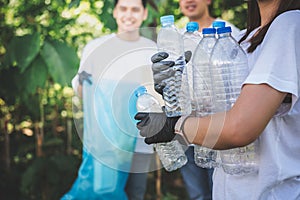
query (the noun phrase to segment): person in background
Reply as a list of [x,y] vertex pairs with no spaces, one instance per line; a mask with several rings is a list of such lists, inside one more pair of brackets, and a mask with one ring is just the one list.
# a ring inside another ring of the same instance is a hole
[[212,27],[212,23],[215,21],[224,21],[226,26],[231,26],[232,30],[232,34],[235,38],[240,35],[240,30],[234,25],[233,24],[218,17],[216,18],[212,16],[211,16],[209,7],[211,6],[213,0],[179,0],[179,5],[180,9],[184,16],[185,16],[191,21],[197,22],[199,25],[199,32],[201,33],[203,28],[205,28]]
[[[73,78],[72,83],[73,88],[78,96],[82,97],[83,82],[88,81],[91,85],[90,77],[92,77],[94,82],[97,82],[100,76],[100,70],[90,67],[94,63],[99,64],[99,66],[103,68],[116,58],[125,59],[122,64],[127,63],[134,58],[131,57],[125,58],[123,54],[131,51],[136,48],[147,48],[152,47],[156,49],[156,43],[151,40],[141,36],[138,29],[141,27],[142,23],[148,16],[148,12],[146,7],[147,3],[147,0],[115,0],[114,2],[113,17],[115,18],[117,25],[117,32],[90,41],[84,48],[81,58],[80,67],[77,75]],[[134,154],[132,160],[131,170],[126,183],[126,187],[123,188],[125,191],[129,200],[143,200],[146,189],[148,170],[150,164],[155,154],[153,154],[153,147],[145,144],[143,138],[139,137],[137,140]],[[100,54],[95,54],[94,52],[102,48],[104,48]],[[148,60],[149,56],[148,54],[144,55],[145,60]],[[106,199],[102,196],[97,196],[96,199]],[[111,196],[112,199],[117,198],[116,196]],[[102,108],[103,112],[105,112],[106,108]],[[99,145],[101,145],[101,141],[99,141]],[[81,163],[85,163],[84,159]],[[151,72],[149,68],[149,70],[149,75]],[[126,65],[122,66],[126,68]],[[96,159],[93,161],[97,162]]]
[[[191,200],[207,200],[212,199],[212,179],[213,169],[208,169],[199,167],[195,164],[194,157],[194,146],[189,146],[186,151],[186,155],[188,159],[188,163],[180,169],[187,191]],[[180,9],[184,16],[188,17],[189,21],[193,21],[198,23],[199,27],[199,32],[201,33],[203,28],[212,27],[212,23],[215,21],[224,21],[226,25],[232,27],[232,34],[234,37],[238,37],[240,30],[235,26],[227,21],[223,20],[220,18],[216,18],[212,17],[209,11],[209,7],[213,0],[179,0]]]
[[[241,87],[241,92],[236,102],[230,110],[199,118],[193,117],[167,118],[165,114],[145,113],[138,113],[135,117],[138,121],[137,126],[140,130],[140,134],[146,137],[145,141],[149,144],[169,141],[164,138],[171,138],[178,134],[186,138],[189,143],[197,144],[218,150],[222,150],[245,146],[257,140],[259,141],[258,146],[259,165],[258,173],[241,176],[236,176],[225,173],[222,168],[216,168],[213,177],[213,200],[268,199],[288,199],[295,200],[300,198],[300,145],[299,141],[300,133],[300,103],[299,99],[300,89],[300,37],[300,0],[249,0],[248,5],[248,22],[246,31],[239,42],[247,53],[250,72],[248,76]],[[161,124],[162,117],[166,120],[164,125],[158,133],[150,130],[157,130],[158,119]],[[155,84],[159,84],[165,79],[154,79]],[[224,124],[218,129],[209,129],[219,124]],[[160,64],[156,64],[158,73],[162,73],[158,70]],[[156,59],[157,63],[162,62]]]

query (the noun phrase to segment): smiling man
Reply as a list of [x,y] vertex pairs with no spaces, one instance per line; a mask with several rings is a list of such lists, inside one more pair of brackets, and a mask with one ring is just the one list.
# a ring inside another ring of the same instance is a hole
[[[91,184],[91,181],[80,177],[83,171],[88,168],[85,164],[88,157],[84,157],[78,173],[78,177],[69,193],[62,199],[116,199],[143,200],[146,189],[147,175],[149,168],[155,159],[155,155],[153,151],[153,146],[145,144],[143,138],[139,137],[132,143],[129,141],[122,141],[122,146],[116,146],[119,144],[110,144],[106,145],[103,140],[99,139],[101,130],[106,130],[104,134],[111,137],[119,137],[113,139],[119,142],[124,133],[122,128],[127,128],[132,126],[137,131],[133,123],[124,117],[128,113],[129,102],[127,98],[129,93],[134,90],[137,84],[152,80],[152,75],[149,65],[147,72],[144,68],[151,63],[150,58],[153,53],[146,49],[156,49],[156,43],[140,35],[140,28],[143,22],[148,17],[148,12],[146,6],[147,0],[115,0],[113,12],[113,16],[117,24],[117,31],[108,35],[91,40],[84,48],[82,54],[78,74],[73,78],[72,83],[73,88],[77,95],[81,97],[83,91],[83,104],[86,106],[95,95],[86,93],[87,84],[82,84],[86,79],[90,83],[91,87],[100,86],[102,94],[97,100],[98,110],[105,119],[101,121],[94,127],[90,120],[84,122],[84,135],[83,142],[85,149],[90,150],[94,148],[99,148],[100,150],[92,152],[92,157],[94,164],[94,171],[89,170],[89,175],[95,180]],[[103,164],[107,165],[110,171],[115,170],[115,173],[122,173],[122,180],[111,180],[115,178],[110,176],[110,180],[104,180],[103,176],[98,175],[94,172],[102,170],[96,167]],[[123,162],[117,156],[112,160],[106,160],[107,155],[100,147],[111,145],[114,150],[114,154],[127,152],[127,155],[133,155],[125,158]],[[84,113],[84,119],[91,119],[95,117],[93,112],[89,112],[86,109]],[[120,107],[122,112],[118,112],[115,116],[112,108]],[[114,104],[113,94],[117,96],[119,105]],[[91,188],[83,189],[88,180]],[[129,78],[136,85],[131,85],[126,82]],[[131,163],[129,171],[124,163]],[[106,185],[114,182],[119,185]],[[119,187],[110,191],[106,186],[110,188]],[[107,193],[99,192],[106,189]],[[91,142],[86,141],[90,136]],[[107,184],[101,187],[101,183]],[[124,125],[124,127],[114,127]],[[117,125],[115,123],[120,119]],[[131,74],[139,74],[134,76]],[[123,90],[119,89],[121,86]]]
[[212,17],[209,12],[209,5],[210,7],[212,1],[210,0],[180,0],[179,3],[180,9],[183,14],[187,17],[188,17],[190,21],[197,21],[200,27],[199,31],[201,31],[203,27],[209,27],[215,19],[215,18]]
[[127,40],[135,40],[139,39],[140,36],[138,30],[141,26],[143,21],[147,18],[148,14],[148,11],[145,6],[146,6],[146,1],[144,0],[132,0],[128,1],[124,0],[116,0],[115,3],[115,7],[113,13],[113,15],[118,25],[117,32],[122,39]]

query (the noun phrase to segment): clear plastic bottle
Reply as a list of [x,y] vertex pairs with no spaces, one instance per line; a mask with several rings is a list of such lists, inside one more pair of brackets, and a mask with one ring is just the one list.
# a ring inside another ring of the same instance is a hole
[[[214,111],[212,87],[210,71],[210,58],[212,50],[217,40],[215,36],[216,34],[216,28],[204,28],[202,31],[202,35],[203,37],[196,48],[192,62],[193,68],[193,83],[194,99],[196,107],[195,114],[198,117],[202,117],[213,114]],[[200,145],[195,145],[194,150],[194,158],[196,165],[205,168],[211,168],[218,167],[217,156],[217,151]]]
[[199,30],[199,26],[197,22],[188,22],[186,26],[186,30],[183,35],[184,45],[184,51],[190,51],[192,52],[192,56],[190,60],[191,61],[187,63],[185,68],[183,72],[183,76],[187,76],[187,78],[184,77],[183,80],[187,80],[187,82],[183,82],[182,89],[182,94],[187,95],[185,91],[189,91],[189,93],[191,101],[191,108],[193,113],[195,110],[195,104],[193,98],[193,77],[192,60],[196,48],[202,37],[201,36],[198,31]]
[[[166,143],[160,143],[154,144],[155,151],[156,151],[159,157],[164,168],[168,171],[172,171],[177,169],[181,167],[187,163],[187,158],[181,144],[176,140]],[[162,111],[161,107],[157,99],[153,96],[149,94],[144,86],[142,86],[137,89],[135,93],[137,97],[136,107],[139,112],[152,112],[161,113]]]
[[[249,73],[247,57],[245,53],[238,43],[231,35],[231,27],[224,27],[217,29],[218,39],[212,52],[211,59],[211,67],[212,81],[214,96],[215,112],[226,111],[230,109],[234,104],[240,93],[242,84]],[[240,175],[252,173],[256,173],[258,171],[257,144],[258,143],[254,142],[244,147],[243,147],[220,151],[222,166],[225,172],[229,174]]]
[[[184,51],[192,51],[190,52],[194,53],[195,50],[197,46],[201,39],[201,36],[198,31],[199,30],[199,26],[197,22],[188,22],[186,25],[186,30],[183,35],[184,47]],[[193,55],[192,53],[192,57]]]
[[169,54],[168,60],[172,60],[177,62],[173,68],[175,71],[175,75],[165,80],[166,84],[165,88],[163,90],[163,95],[165,103],[165,112],[168,117],[180,116],[190,114],[191,110],[189,95],[187,96],[182,95],[181,92],[182,74],[185,67],[185,62],[183,41],[183,37],[175,26],[174,23],[174,15],[168,15],[160,17],[162,27],[158,33],[157,42],[158,50],[166,52]]

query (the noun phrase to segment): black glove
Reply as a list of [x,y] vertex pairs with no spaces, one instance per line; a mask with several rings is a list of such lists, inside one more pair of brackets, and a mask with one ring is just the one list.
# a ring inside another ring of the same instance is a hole
[[[176,70],[182,70],[181,68],[176,69],[177,64],[178,65],[182,67],[183,63],[177,62],[181,60],[179,57],[176,61],[167,61],[164,59],[168,58],[169,54],[165,52],[158,52],[151,57],[152,65],[153,76],[154,82],[154,87],[155,91],[162,95],[163,93],[163,88],[166,86],[164,80],[165,80],[171,77],[175,74]],[[185,54],[185,62],[188,63],[192,55],[191,51],[186,51]]]
[[84,81],[86,81],[90,84],[92,84],[92,82],[90,78],[91,78],[91,74],[90,74],[85,71],[81,71],[83,72],[78,73],[79,77],[79,84],[82,85]]
[[149,144],[156,143],[161,143],[168,142],[172,141],[177,134],[174,133],[174,128],[176,123],[180,117],[168,117],[163,113],[150,113],[140,112],[136,114],[134,118],[139,121],[136,126],[140,131],[140,135],[147,138],[145,138],[145,143]]

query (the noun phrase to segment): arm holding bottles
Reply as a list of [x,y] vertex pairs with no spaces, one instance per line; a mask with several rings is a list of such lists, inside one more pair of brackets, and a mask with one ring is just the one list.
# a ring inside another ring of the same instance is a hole
[[286,95],[286,93],[283,93],[273,88],[266,84],[260,84],[256,85],[252,84],[248,84],[243,87],[240,95],[233,107],[229,111],[217,113],[213,115],[201,118],[191,117],[186,120],[182,127],[184,133],[190,143],[198,144],[217,149],[227,149],[244,146],[254,141],[263,131],[274,114]]
[[[286,94],[279,91],[266,84],[260,84],[256,85],[252,84],[246,84],[243,87],[240,95],[233,107],[229,111],[217,113],[203,118],[189,117],[185,119],[181,126],[183,132],[189,143],[198,144],[216,149],[226,149],[243,146],[251,143],[260,135],[274,114],[286,95]],[[163,142],[167,142],[169,138],[175,138],[174,129],[178,119],[167,119],[166,122],[169,120],[173,120],[171,124],[174,127],[165,129],[165,126],[159,132],[151,132],[151,127],[154,127],[158,121],[154,119],[150,120],[137,114],[137,120],[141,120],[137,127],[146,138],[148,144]],[[162,83],[164,79],[168,78],[171,73],[165,73],[168,70],[162,58],[161,60],[153,64],[154,80],[156,86],[155,89],[157,92],[162,91],[163,87]],[[163,69],[163,74],[160,75],[159,68]],[[162,90],[157,90],[157,85],[161,86]],[[164,113],[160,113],[159,115],[164,115]],[[170,64],[170,68],[174,66]],[[154,56],[158,56],[156,53]]]

